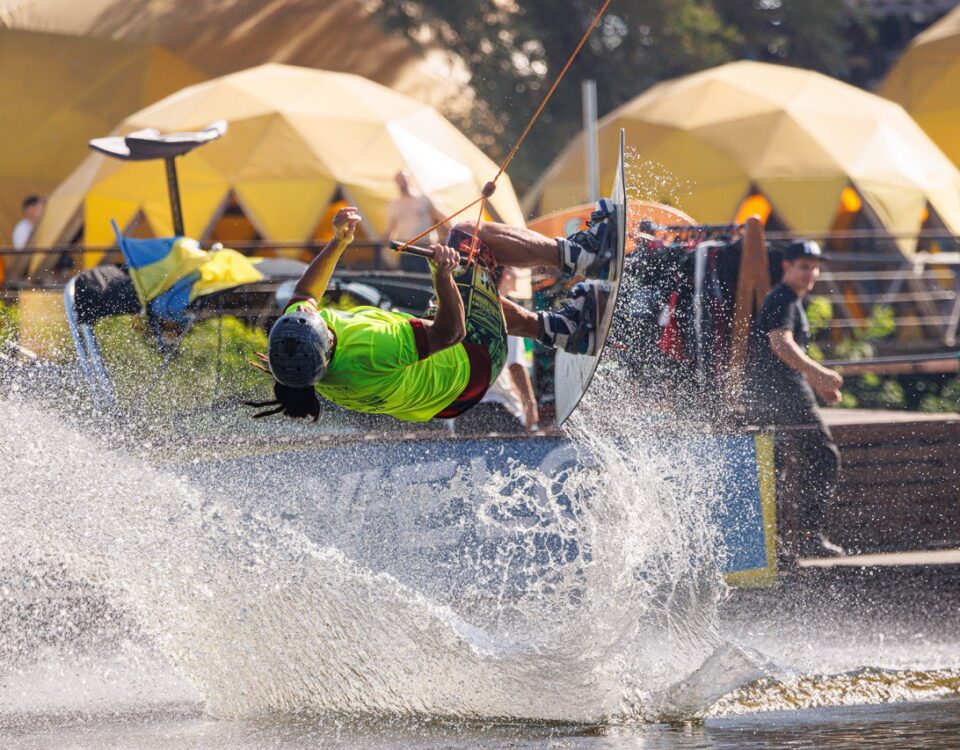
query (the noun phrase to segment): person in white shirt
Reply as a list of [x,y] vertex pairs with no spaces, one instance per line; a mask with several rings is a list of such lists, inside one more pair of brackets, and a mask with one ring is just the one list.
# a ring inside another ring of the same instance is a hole
[[12,233],[12,243],[15,249],[20,250],[26,247],[30,241],[43,209],[43,200],[35,195],[30,195],[23,200],[22,207],[23,217],[15,226]]
[[[404,242],[411,240],[440,220],[444,218],[426,195],[412,192],[409,176],[404,170],[394,177],[401,194],[388,205],[388,220],[387,235],[388,239]],[[427,271],[426,263],[420,258],[410,255],[402,255],[399,262],[401,270]],[[436,228],[417,243],[425,247],[439,242],[439,235]],[[439,228],[446,231],[445,225]]]

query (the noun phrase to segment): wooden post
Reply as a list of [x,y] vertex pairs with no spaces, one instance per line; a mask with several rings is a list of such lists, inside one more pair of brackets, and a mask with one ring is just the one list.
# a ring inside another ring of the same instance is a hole
[[760,308],[770,289],[769,263],[762,224],[758,217],[752,216],[746,222],[743,237],[743,243],[738,278],[733,320],[730,358],[726,386],[728,398],[731,405],[738,405],[740,400],[752,318]]

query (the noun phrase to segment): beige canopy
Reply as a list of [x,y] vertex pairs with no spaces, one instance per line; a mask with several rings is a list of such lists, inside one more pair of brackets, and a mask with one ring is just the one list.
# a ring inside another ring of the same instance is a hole
[[957,93],[960,88],[960,8],[957,8],[915,38],[908,48],[892,68],[878,89],[879,94],[902,105],[920,126],[954,163],[960,166],[960,130],[957,126],[960,110]]
[[[497,166],[433,108],[356,75],[269,64],[189,87],[126,119],[115,131],[123,135],[149,126],[167,132],[198,130],[217,119],[227,119],[230,129],[223,138],[178,159],[186,234],[203,238],[233,198],[265,240],[300,241],[311,239],[336,193],[361,208],[368,236],[383,236],[387,222],[387,205],[398,194],[394,178],[399,169],[407,169],[441,212],[450,213],[479,197],[482,185],[497,173]],[[37,232],[37,244],[51,244],[68,239],[82,221],[87,245],[112,243],[111,218],[124,228],[143,215],[156,236],[172,233],[163,166],[158,162],[120,162],[92,153],[49,198],[46,214]],[[508,177],[504,174],[489,205],[495,219],[522,225],[522,214]]]
[[[899,105],[817,73],[789,67],[743,61],[661,83],[604,117],[600,124],[600,160],[602,184],[611,184],[620,128],[624,128],[631,153],[627,183],[650,199],[675,204],[706,223],[731,221],[747,194],[759,189],[788,228],[800,234],[828,231],[836,217],[843,189],[852,185],[888,230],[911,233],[920,229],[926,207],[931,207],[949,229],[960,233],[960,173]],[[544,213],[584,200],[584,143],[581,133],[554,162],[524,199],[528,214]],[[916,241],[900,240],[901,250],[912,253]],[[659,186],[649,184],[653,173],[664,186],[658,196]],[[679,201],[668,199],[679,192]]]
[[431,42],[416,50],[403,36],[387,33],[370,11],[370,3],[357,0],[209,0],[201,2],[172,2],[168,0],[0,0],[0,26],[97,38],[162,44],[211,78],[271,62],[359,74],[450,112],[468,112],[472,99],[469,70],[459,57]]
[[41,32],[21,31],[0,28],[0,135],[4,144],[0,161],[0,244],[8,244],[13,226],[20,218],[20,203],[26,194],[47,194],[77,166],[87,153],[86,140],[107,133],[125,116],[181,88],[204,79],[203,74],[158,45],[81,38]]

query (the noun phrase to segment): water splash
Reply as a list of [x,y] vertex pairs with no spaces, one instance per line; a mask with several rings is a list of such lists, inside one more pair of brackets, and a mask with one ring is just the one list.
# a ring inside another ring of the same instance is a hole
[[[724,621],[727,592],[716,566],[717,544],[709,519],[711,472],[692,456],[649,439],[653,430],[670,435],[672,426],[655,413],[634,408],[616,370],[604,370],[572,423],[569,446],[547,467],[516,463],[495,471],[474,457],[438,482],[406,483],[401,470],[378,475],[355,448],[356,469],[331,482],[316,450],[201,460],[160,469],[154,449],[113,448],[27,401],[0,398],[0,417],[6,426],[0,460],[7,468],[0,505],[0,656],[0,717],[186,705],[184,715],[253,716],[260,714],[551,720],[581,722],[663,721],[786,708],[956,696],[956,669],[914,668],[916,649],[897,656],[905,669],[830,670],[868,656],[837,635],[838,655],[803,671],[727,641],[750,642],[793,663],[824,622],[806,633],[788,607],[778,625],[757,593],[756,609]],[[480,497],[452,526],[475,524],[477,544],[450,558],[428,555],[430,513],[448,514]],[[574,449],[603,457],[588,470],[573,471],[561,459]],[[544,527],[555,535],[550,546],[541,544]],[[921,642],[927,661],[939,661]]]
[[828,706],[848,706],[948,699],[960,697],[960,669],[928,670],[896,670],[872,668],[863,668],[847,673],[823,675],[782,674],[777,676],[764,676],[734,690],[714,703],[703,716],[727,716],[764,711],[798,710]]
[[682,181],[664,164],[646,159],[641,149],[629,145],[625,152],[625,169],[628,179],[626,187],[628,201],[649,201],[666,205],[682,207],[685,199],[694,193],[695,185],[688,181]]
[[[710,562],[710,534],[676,505],[678,466],[638,443],[623,445],[592,472],[560,472],[552,477],[518,464],[505,474],[470,475],[462,470],[443,490],[451,500],[464,500],[467,483],[484,490],[475,517],[512,541],[476,567],[460,557],[462,587],[456,597],[431,597],[329,544],[317,544],[297,521],[242,505],[199,465],[200,481],[149,464],[150,451],[114,450],[25,402],[0,401],[0,417],[8,427],[0,458],[12,470],[0,509],[0,554],[6,570],[60,570],[102,604],[75,614],[74,630],[95,630],[105,617],[113,621],[95,645],[108,659],[128,642],[141,643],[185,677],[213,715],[238,715],[309,710],[316,713],[530,718],[588,722],[632,712],[681,665],[670,653],[702,654],[710,649],[700,641],[713,617],[701,602],[717,602],[722,586]],[[520,547],[534,544],[532,535],[503,535],[503,525],[517,525],[513,505],[535,503],[557,533],[577,542],[578,562],[529,579],[521,594],[489,583],[506,579]],[[0,646],[21,671],[37,660],[37,645],[14,617],[0,633]],[[284,493],[280,478],[291,466],[262,474],[262,461],[250,458],[241,474],[267,507]],[[336,527],[337,513],[331,506],[332,533],[349,549],[351,533],[376,535],[379,529]],[[387,487],[381,499],[417,507],[423,487],[395,496]],[[54,623],[64,606],[55,596],[37,621]],[[376,489],[358,482],[357,493],[372,507],[378,503]],[[60,647],[82,651],[92,647],[53,635],[49,639]],[[692,576],[691,551],[710,573]],[[575,429],[585,438],[593,433],[586,415]],[[583,443],[596,452],[610,449],[606,439]],[[572,501],[566,510],[556,508],[558,492]]]

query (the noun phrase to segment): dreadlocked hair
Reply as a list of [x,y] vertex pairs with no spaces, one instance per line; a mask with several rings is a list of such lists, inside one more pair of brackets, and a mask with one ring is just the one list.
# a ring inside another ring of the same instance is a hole
[[285,416],[298,419],[312,417],[314,422],[318,421],[320,410],[320,402],[313,387],[291,387],[275,381],[273,385],[275,400],[271,401],[245,401],[244,405],[256,408],[273,407],[253,415],[254,418],[261,418],[281,413]]
[[[299,419],[312,416],[314,422],[318,421],[320,409],[319,400],[313,387],[291,387],[274,380],[273,385],[275,400],[269,401],[243,401],[244,405],[256,408],[273,407],[253,415],[255,419],[282,413],[286,416]],[[268,357],[264,353],[256,352],[257,361],[250,361],[249,364],[256,369],[272,377],[272,373],[268,367]]]

